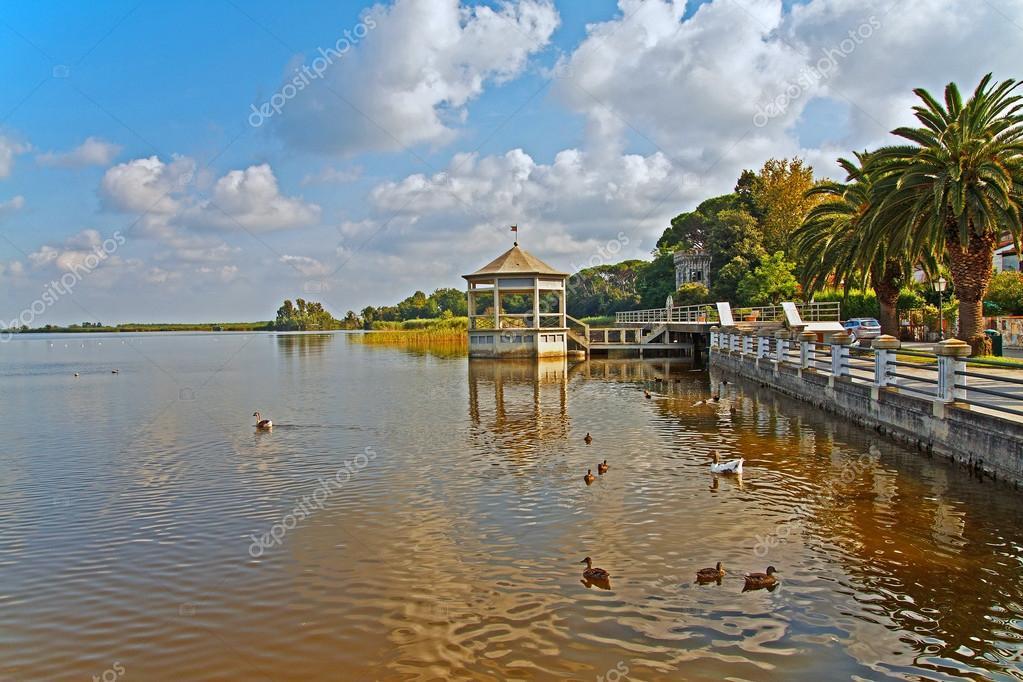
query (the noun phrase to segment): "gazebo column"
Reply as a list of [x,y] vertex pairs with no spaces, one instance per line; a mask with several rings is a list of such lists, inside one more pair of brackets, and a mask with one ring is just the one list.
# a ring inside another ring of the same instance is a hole
[[494,277],[493,293],[494,307],[494,328],[498,330],[501,328],[500,318],[501,312],[501,306],[499,284],[499,278]]
[[532,328],[539,328],[542,326],[540,320],[540,306],[539,297],[540,293],[539,286],[539,278],[534,276],[533,281],[533,321]]

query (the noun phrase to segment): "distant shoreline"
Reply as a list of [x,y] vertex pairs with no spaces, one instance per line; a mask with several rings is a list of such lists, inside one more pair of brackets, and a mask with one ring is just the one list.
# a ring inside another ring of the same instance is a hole
[[29,329],[7,330],[11,334],[83,333],[152,332],[193,331],[215,332],[226,331],[275,331],[273,321],[250,322],[194,323],[129,323],[113,326],[83,326],[79,325],[63,326],[49,326]]

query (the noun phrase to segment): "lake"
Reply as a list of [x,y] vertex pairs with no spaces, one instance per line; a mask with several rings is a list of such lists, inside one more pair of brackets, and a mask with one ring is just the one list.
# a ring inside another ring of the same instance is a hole
[[[355,344],[347,334],[154,333],[17,336],[0,347],[0,680],[277,680],[617,680],[1023,679],[1023,507],[1019,493],[752,384],[723,384],[720,402],[694,406],[717,387],[716,378],[676,361],[598,360],[574,364],[478,361]],[[710,450],[747,459],[742,479],[710,474]],[[778,588],[743,592],[742,573],[777,567]],[[580,581],[585,556],[611,573],[610,590]],[[721,560],[728,571],[720,584],[694,585],[695,571]],[[611,470],[587,487],[582,476],[606,457]],[[257,410],[274,421],[272,432],[256,432],[252,415]]]

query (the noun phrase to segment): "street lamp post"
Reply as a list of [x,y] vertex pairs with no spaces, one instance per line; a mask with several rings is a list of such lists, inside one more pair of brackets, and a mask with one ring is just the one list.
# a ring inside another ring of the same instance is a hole
[[939,340],[944,340],[943,300],[943,292],[945,291],[947,284],[947,280],[943,277],[939,277],[938,279],[932,282],[932,287],[939,295],[938,318],[939,316]]

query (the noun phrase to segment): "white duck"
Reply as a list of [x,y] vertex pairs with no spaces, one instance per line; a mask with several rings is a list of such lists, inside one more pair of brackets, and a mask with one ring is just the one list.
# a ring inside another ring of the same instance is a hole
[[724,462],[720,462],[717,450],[712,450],[711,454],[713,458],[713,462],[710,467],[712,472],[716,474],[733,474],[742,475],[744,459],[740,458]]
[[260,413],[257,411],[252,414],[256,419],[256,428],[260,430],[268,430],[272,429],[273,424],[270,419],[262,419]]

